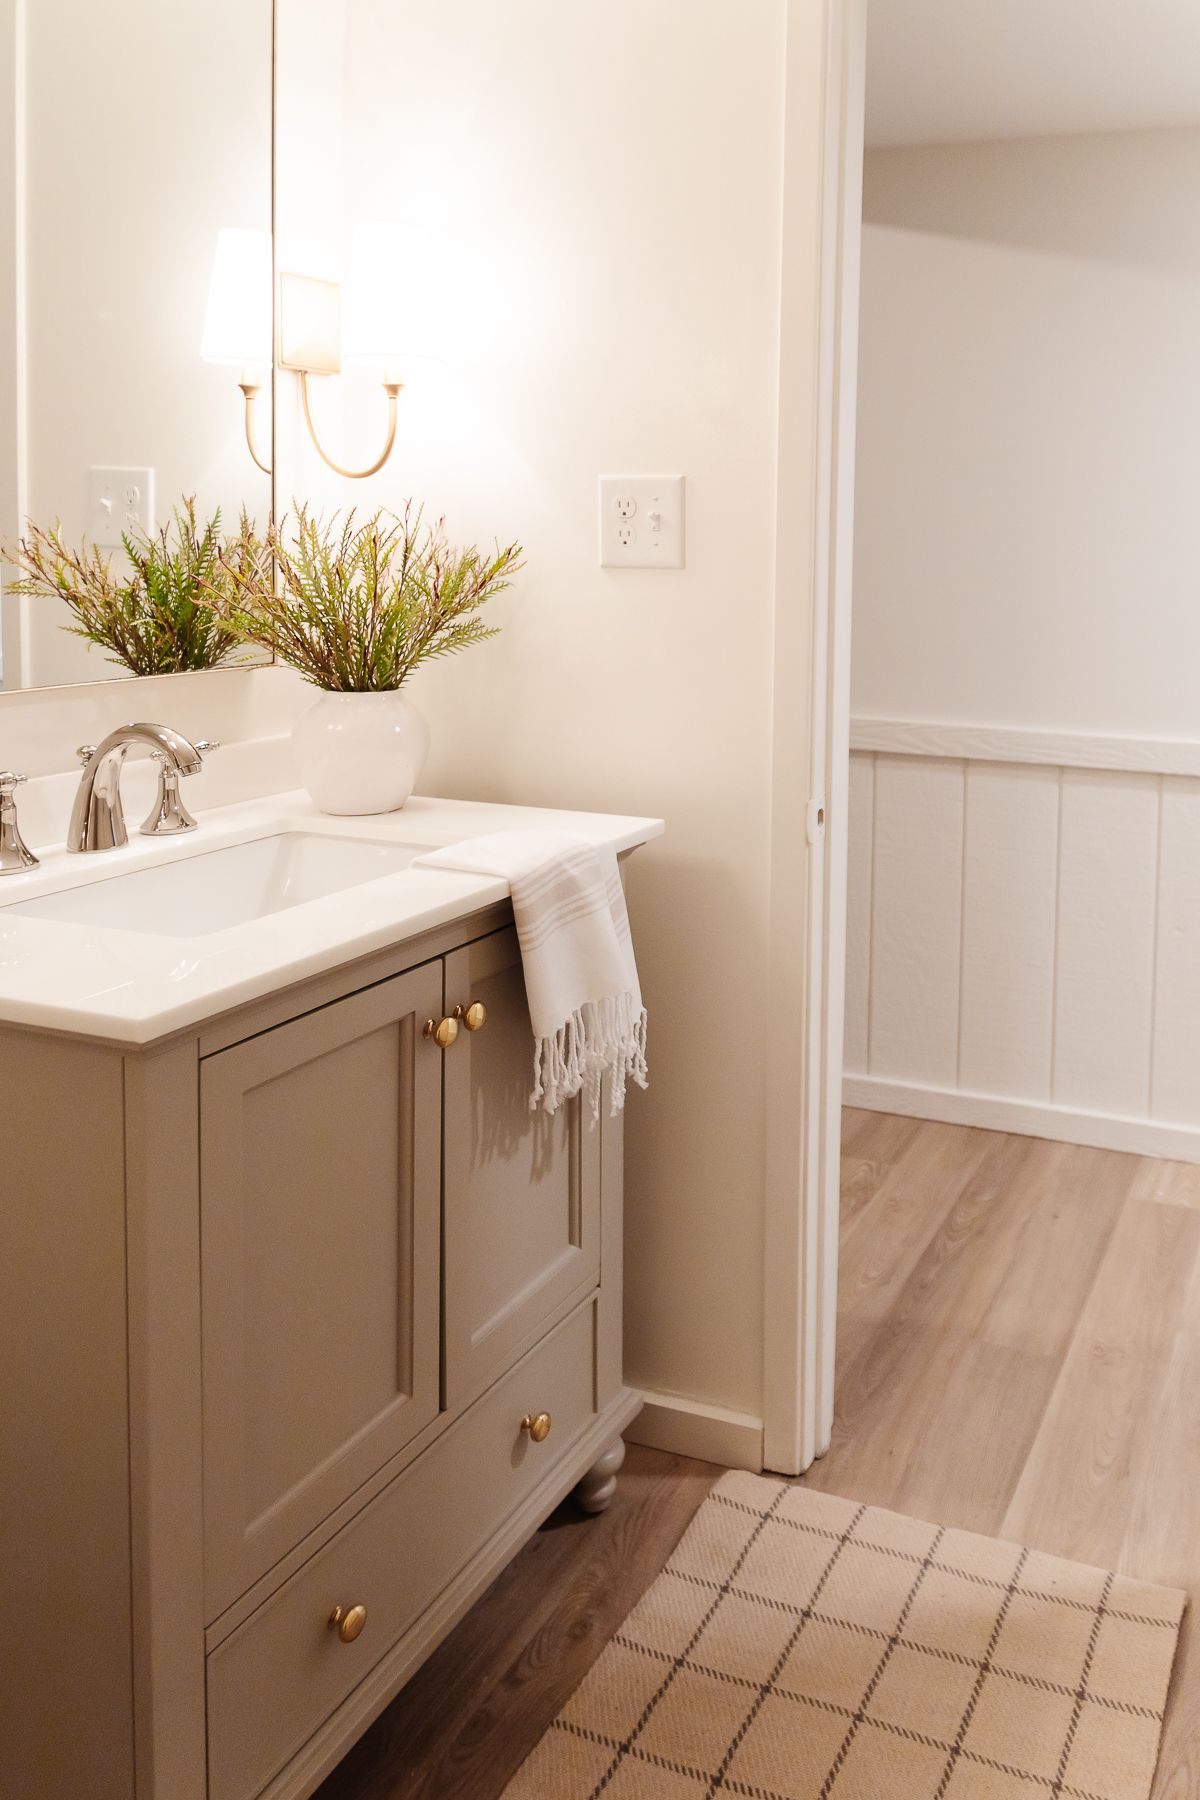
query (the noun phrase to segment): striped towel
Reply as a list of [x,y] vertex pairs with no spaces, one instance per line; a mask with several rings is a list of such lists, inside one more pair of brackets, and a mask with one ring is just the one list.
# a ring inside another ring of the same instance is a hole
[[609,1076],[612,1113],[623,1108],[627,1079],[647,1086],[647,1016],[642,1000],[622,885],[614,850],[573,833],[532,829],[480,836],[419,857],[414,865],[499,876],[510,883],[534,1039],[534,1083],[529,1106],[553,1114],[562,1102],[583,1091],[595,1119],[599,1114],[603,1077]]

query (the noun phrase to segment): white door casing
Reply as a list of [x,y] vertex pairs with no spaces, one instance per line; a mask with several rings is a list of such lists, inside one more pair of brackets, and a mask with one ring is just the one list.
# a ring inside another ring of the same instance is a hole
[[[866,0],[789,0],[786,74],[772,767],[771,876],[768,1017],[770,1021],[764,1234],[764,1465],[785,1474],[799,1473],[829,1446],[833,1416],[845,923],[851,595],[858,303],[864,117]],[[824,811],[824,826],[811,829],[816,807]],[[813,132],[820,136],[814,171]]]

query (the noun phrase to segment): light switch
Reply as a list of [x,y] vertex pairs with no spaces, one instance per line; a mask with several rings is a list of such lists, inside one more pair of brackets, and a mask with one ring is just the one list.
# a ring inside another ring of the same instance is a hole
[[89,521],[87,536],[91,542],[103,548],[120,548],[122,534],[137,531],[148,534],[154,530],[154,470],[147,468],[125,468],[95,467],[90,470]]
[[599,484],[601,566],[619,568],[682,568],[684,564],[684,502],[685,482],[683,476],[601,476]]

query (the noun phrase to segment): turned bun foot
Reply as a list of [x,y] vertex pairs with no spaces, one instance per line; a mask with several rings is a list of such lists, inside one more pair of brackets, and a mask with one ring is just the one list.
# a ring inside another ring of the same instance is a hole
[[618,1474],[625,1459],[625,1443],[619,1438],[593,1464],[580,1481],[574,1491],[577,1504],[584,1513],[594,1515],[606,1510],[615,1494]]

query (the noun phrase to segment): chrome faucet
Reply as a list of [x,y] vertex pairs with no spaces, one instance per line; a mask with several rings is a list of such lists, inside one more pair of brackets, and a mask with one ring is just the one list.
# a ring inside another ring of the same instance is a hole
[[18,873],[36,866],[39,859],[27,848],[20,834],[15,798],[15,787],[27,780],[26,776],[3,770],[0,774],[0,876]]
[[84,746],[77,751],[84,768],[72,811],[66,846],[72,852],[94,851],[123,846],[128,840],[120,794],[120,775],[128,749],[137,742],[164,756],[163,769],[176,777],[197,773],[203,765],[199,748],[188,739],[168,727],[155,723],[133,722],[116,728],[98,746]]

